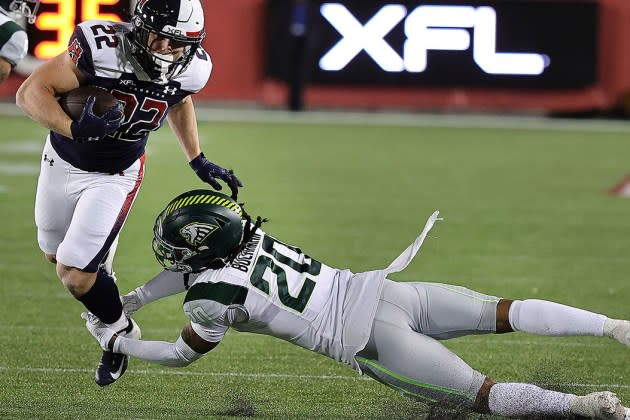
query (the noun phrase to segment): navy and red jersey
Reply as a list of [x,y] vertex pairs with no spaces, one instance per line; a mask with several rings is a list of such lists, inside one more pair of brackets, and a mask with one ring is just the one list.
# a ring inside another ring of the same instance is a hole
[[68,53],[75,64],[87,79],[87,85],[97,86],[108,90],[119,100],[125,103],[123,124],[113,133],[101,140],[80,143],[51,131],[51,143],[60,157],[79,169],[92,172],[115,173],[123,171],[144,154],[149,133],[159,128],[163,123],[171,107],[179,103],[186,97],[199,91],[206,85],[213,67],[209,56],[202,48],[198,49],[194,58],[186,70],[165,84],[142,80],[136,76],[132,62],[126,56],[125,36],[131,29],[131,24],[115,22],[91,20],[83,22],[77,26],[69,42]]

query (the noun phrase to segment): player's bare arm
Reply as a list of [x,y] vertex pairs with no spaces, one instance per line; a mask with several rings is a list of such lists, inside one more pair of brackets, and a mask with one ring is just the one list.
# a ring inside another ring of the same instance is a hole
[[5,59],[1,57],[0,58],[0,82],[4,81],[10,74],[12,69],[11,63]]
[[16,104],[31,118],[49,129],[72,139],[71,125],[72,121],[63,111],[57,101],[57,96],[76,88],[85,82],[84,77],[74,63],[68,53],[64,52],[37,68],[24,82],[18,90],[16,97]]
[[238,188],[244,186],[238,178],[231,170],[227,170],[209,161],[201,151],[199,143],[199,138],[196,120],[196,115],[193,102],[191,97],[188,96],[179,103],[172,107],[167,119],[191,167],[202,181],[206,182],[216,189],[221,191],[222,187],[215,178],[223,180],[229,187],[232,192],[232,196],[236,197],[238,193]]
[[197,127],[195,110],[191,96],[188,96],[179,103],[172,107],[167,117],[168,122],[178,141],[188,161],[190,162],[201,153],[199,142],[199,136]]

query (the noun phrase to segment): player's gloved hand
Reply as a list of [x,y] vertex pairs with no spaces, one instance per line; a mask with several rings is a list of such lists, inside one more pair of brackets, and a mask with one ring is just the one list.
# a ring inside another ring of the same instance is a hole
[[110,350],[108,344],[112,337],[116,332],[108,327],[107,325],[100,321],[98,317],[93,314],[89,312],[84,312],[80,314],[82,319],[86,320],[86,327],[89,331],[99,343],[103,350]]
[[93,111],[95,100],[95,96],[90,96],[86,102],[81,115],[77,121],[73,121],[70,128],[74,140],[79,142],[90,141],[95,141],[104,137],[118,129],[122,123],[124,117],[123,108],[123,104],[119,102],[102,116],[97,116]]
[[123,311],[129,319],[136,311],[142,307],[142,304],[138,296],[136,290],[130,292],[125,295],[120,296],[121,302],[123,306]]
[[207,160],[203,152],[188,163],[201,180],[209,184],[216,190],[221,190],[222,188],[218,181],[216,179],[217,177],[224,181],[228,185],[232,192],[232,196],[236,199],[238,192],[238,188],[244,185],[233,172],[232,170],[227,170]]

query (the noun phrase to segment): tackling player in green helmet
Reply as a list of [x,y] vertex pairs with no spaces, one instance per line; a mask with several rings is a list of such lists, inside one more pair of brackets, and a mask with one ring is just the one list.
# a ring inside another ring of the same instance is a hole
[[331,267],[305,254],[300,248],[281,241],[261,229],[262,219],[258,218],[253,227],[249,217],[233,199],[214,191],[195,190],[184,194],[171,201],[157,219],[154,230],[154,250],[158,259],[167,269],[122,298],[128,316],[144,305],[163,297],[187,290],[182,308],[189,319],[176,342],[148,341],[120,336],[90,313],[83,313],[87,328],[105,349],[168,366],[187,366],[216,347],[229,329],[273,336],[346,364],[407,396],[426,402],[508,417],[580,417],[622,420],[630,420],[630,412],[612,392],[602,391],[581,396],[548,390],[531,384],[496,382],[474,369],[443,345],[440,341],[472,334],[505,333],[517,331],[549,336],[606,336],[630,347],[630,322],[556,303],[537,299],[511,300],[484,294],[455,285],[420,282],[396,282],[386,278],[391,274],[401,271],[411,262],[438,218],[439,212],[433,213],[414,242],[384,269],[360,273]]

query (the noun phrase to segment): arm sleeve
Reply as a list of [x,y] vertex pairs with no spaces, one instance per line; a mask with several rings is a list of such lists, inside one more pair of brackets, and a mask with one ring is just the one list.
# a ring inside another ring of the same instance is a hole
[[[129,294],[135,294],[138,301],[138,308],[145,305],[162,298],[186,291],[186,283],[185,279],[187,274],[183,273],[164,270],[146,283],[140,286]],[[199,274],[188,274],[188,281],[192,283]]]
[[154,363],[166,366],[175,367],[184,367],[203,356],[189,347],[180,336],[175,343],[171,343],[160,341],[148,341],[131,339],[119,336],[114,343],[113,352],[121,353]]
[[[129,317],[131,316],[142,307],[147,304],[162,298],[182,292],[186,289],[187,281],[185,281],[187,275],[183,273],[172,272],[167,270],[164,270],[146,283],[130,292],[125,295],[121,296],[121,301],[123,305],[123,311]],[[188,280],[193,282],[197,275],[190,274]]]

